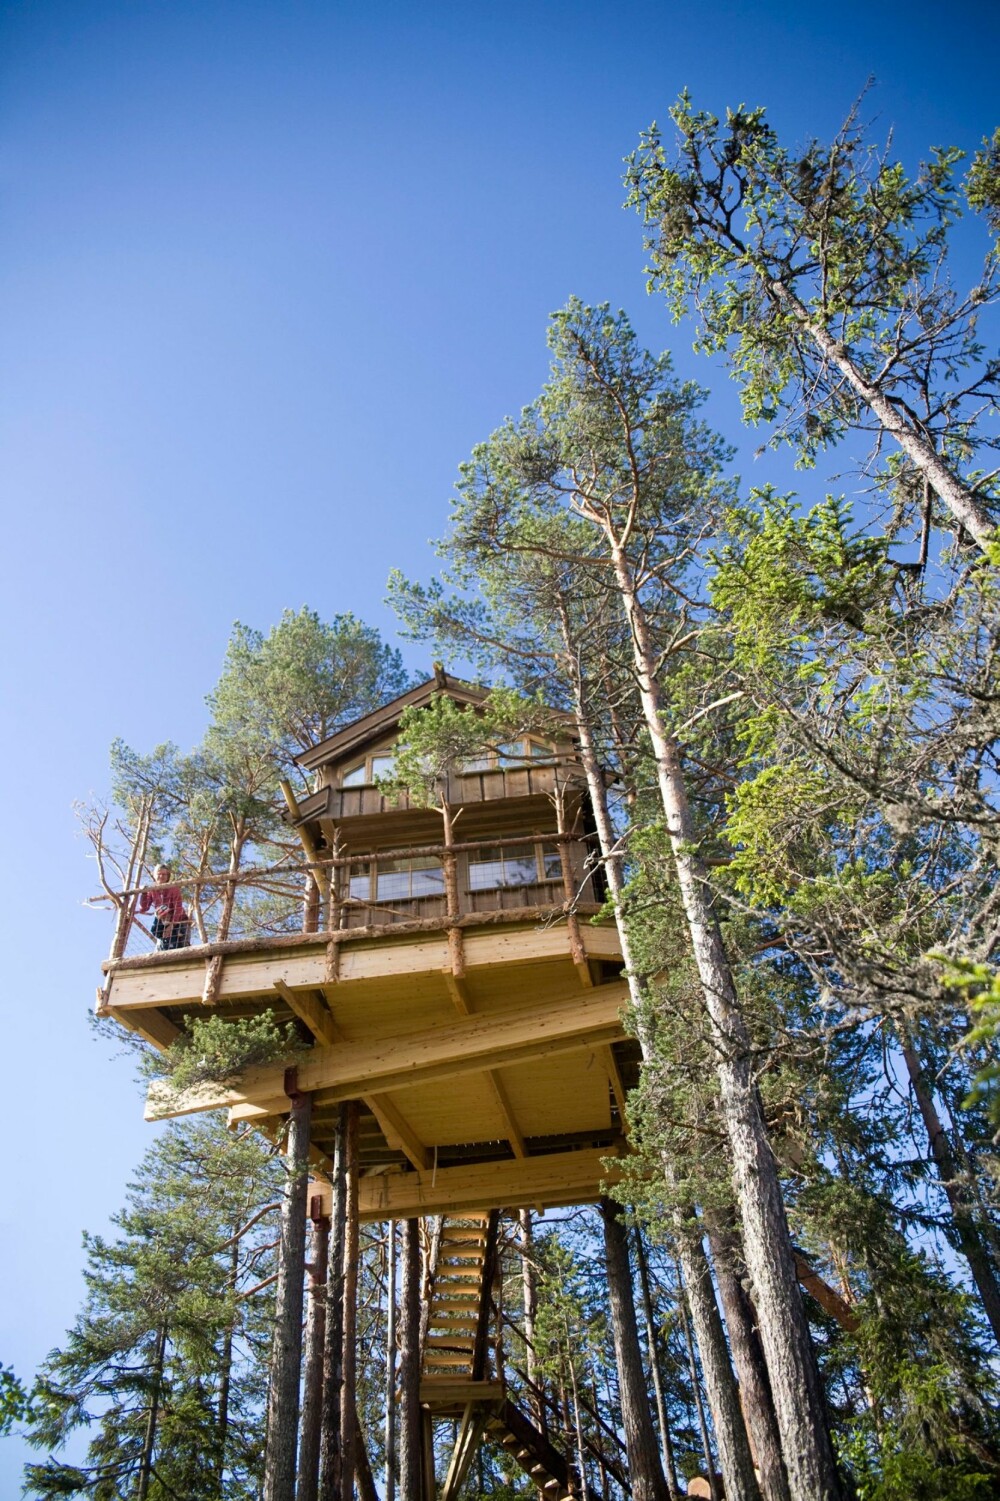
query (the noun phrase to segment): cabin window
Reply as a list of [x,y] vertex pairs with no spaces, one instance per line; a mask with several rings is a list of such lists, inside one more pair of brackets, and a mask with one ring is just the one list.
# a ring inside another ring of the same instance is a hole
[[444,875],[440,860],[432,855],[394,858],[379,858],[352,863],[348,886],[349,896],[360,901],[395,902],[444,895]]
[[386,778],[393,774],[395,757],[393,753],[384,751],[373,754],[360,763],[344,772],[341,778],[341,787],[353,787],[371,785],[379,778]]
[[376,898],[380,901],[397,901],[444,895],[444,874],[440,861],[431,856],[377,860]]
[[460,769],[462,775],[495,770],[513,769],[531,762],[552,762],[555,758],[555,751],[549,746],[531,738],[521,741],[503,743],[463,760]]
[[545,845],[525,845],[483,850],[469,864],[469,886],[471,891],[478,891],[521,886],[559,879],[561,875],[561,865],[558,849]]

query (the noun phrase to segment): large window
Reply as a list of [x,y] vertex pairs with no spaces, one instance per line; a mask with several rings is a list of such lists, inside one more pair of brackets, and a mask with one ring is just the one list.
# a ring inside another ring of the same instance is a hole
[[348,887],[350,896],[358,900],[391,903],[444,895],[444,875],[440,860],[433,856],[415,856],[398,858],[377,858],[352,864]]
[[377,779],[391,776],[394,769],[394,756],[391,752],[381,751],[366,757],[364,761],[344,772],[341,779],[341,786],[346,788],[373,784]]
[[460,770],[464,774],[487,771],[522,768],[531,763],[550,763],[556,759],[556,753],[552,746],[531,738],[514,742],[501,743],[463,761]]
[[561,865],[558,849],[544,844],[526,844],[479,851],[469,862],[469,886],[471,891],[483,891],[506,887],[516,887],[561,879]]

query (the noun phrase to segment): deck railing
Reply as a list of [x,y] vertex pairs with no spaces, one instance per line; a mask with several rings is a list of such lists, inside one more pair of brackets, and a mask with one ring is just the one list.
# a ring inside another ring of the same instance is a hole
[[109,957],[116,960],[158,950],[171,951],[235,940],[279,938],[285,935],[389,926],[437,918],[445,928],[456,918],[501,911],[561,909],[571,913],[578,904],[592,905],[596,900],[589,841],[579,834],[547,832],[341,854],[310,860],[301,857],[236,871],[187,873],[179,869],[163,885],[149,882],[91,899],[112,909],[115,919]]

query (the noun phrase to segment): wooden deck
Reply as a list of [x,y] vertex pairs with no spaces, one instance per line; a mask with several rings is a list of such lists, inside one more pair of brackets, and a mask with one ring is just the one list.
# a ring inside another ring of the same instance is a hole
[[[550,1206],[591,1202],[611,1175],[604,1163],[623,1150],[624,1095],[637,1070],[637,1050],[623,1030],[619,1015],[628,998],[615,926],[579,922],[586,963],[574,962],[565,914],[552,909],[464,915],[456,920],[232,942],[108,962],[98,1009],[163,1048],[178,1034],[186,1016],[215,1013],[236,1018],[271,1009],[277,1020],[293,1019],[309,1049],[297,1057],[295,1086],[314,1095],[313,1159],[321,1169],[329,1158],[336,1112],[343,1099],[363,1100],[361,1212],[366,1220],[523,1204]],[[272,1065],[252,1070],[227,1086],[204,1086],[179,1097],[153,1086],[147,1119],[229,1106],[232,1121],[251,1120],[272,1131],[288,1109],[286,1069]]]

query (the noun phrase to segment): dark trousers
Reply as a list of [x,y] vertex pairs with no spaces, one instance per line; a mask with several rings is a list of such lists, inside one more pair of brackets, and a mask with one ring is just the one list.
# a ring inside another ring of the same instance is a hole
[[190,920],[184,920],[176,922],[164,922],[158,918],[154,918],[151,924],[152,935],[157,941],[157,949],[162,950],[172,950],[189,946],[191,926]]

